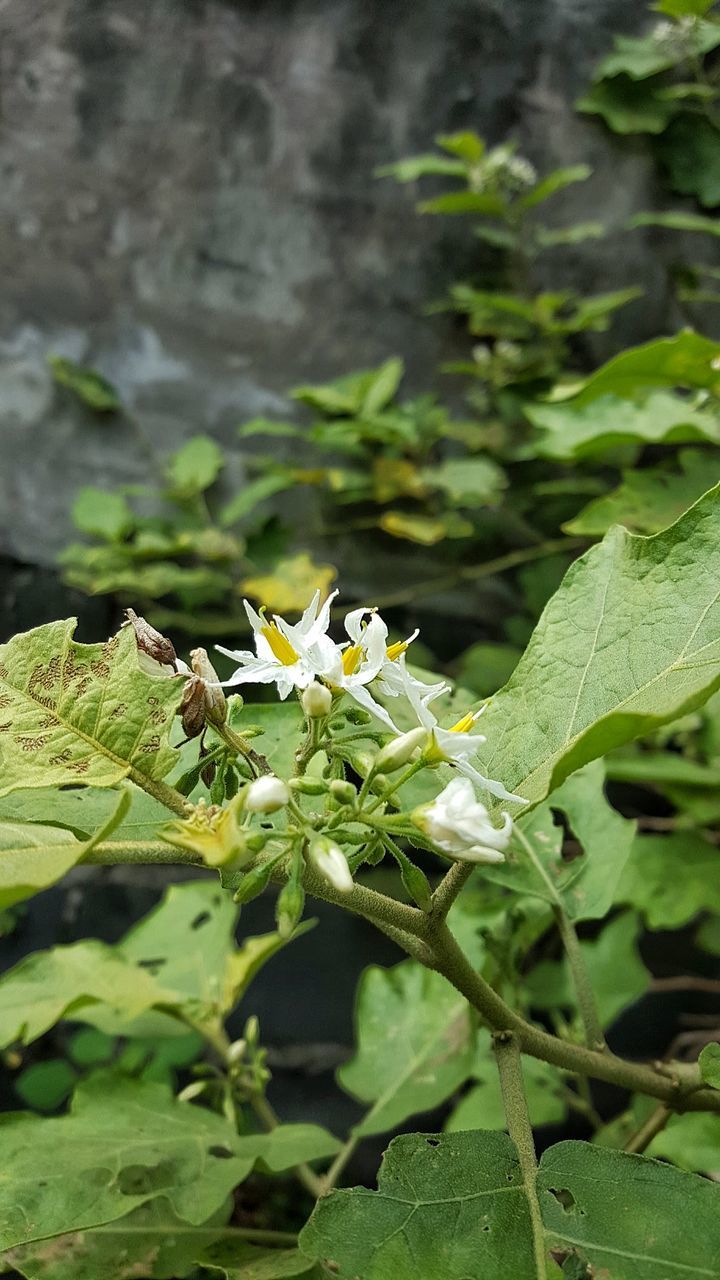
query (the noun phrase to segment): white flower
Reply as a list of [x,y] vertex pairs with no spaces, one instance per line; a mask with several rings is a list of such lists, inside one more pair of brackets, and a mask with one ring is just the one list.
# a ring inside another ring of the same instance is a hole
[[277,615],[270,623],[263,614],[256,612],[246,599],[244,606],[255,636],[256,653],[232,650],[217,645],[218,650],[241,665],[224,684],[230,686],[246,683],[276,683],[280,697],[284,700],[294,688],[303,689],[313,682],[332,659],[337,646],[327,637],[331,604],[338,591],[331,593],[321,608],[319,589],[297,624],[291,625]]
[[338,846],[325,836],[318,836],[309,844],[309,859],[319,873],[325,879],[338,891],[342,893],[352,892],[353,886],[353,881],[346,857]]
[[512,820],[508,813],[503,813],[503,826],[499,829],[492,826],[487,809],[476,798],[471,782],[466,778],[454,778],[432,803],[421,807],[413,813],[412,820],[441,850],[453,859],[475,863],[499,863],[504,861],[504,851],[507,847],[512,833]]
[[429,733],[430,741],[424,757],[429,761],[446,762],[452,765],[467,778],[499,799],[519,803],[527,803],[522,797],[507,791],[502,783],[486,777],[470,762],[486,739],[483,734],[469,732],[484,709],[474,712],[469,712],[449,728],[442,728],[429,704],[450,688],[446,685],[423,686],[407,672],[403,692],[414,710],[419,722]]
[[266,775],[252,781],[243,794],[243,808],[249,812],[270,814],[286,806],[290,798],[290,791],[286,783],[274,775]]

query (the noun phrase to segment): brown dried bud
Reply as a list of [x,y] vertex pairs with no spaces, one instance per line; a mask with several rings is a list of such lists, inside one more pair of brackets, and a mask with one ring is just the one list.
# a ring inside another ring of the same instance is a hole
[[202,680],[205,693],[205,717],[210,724],[222,725],[227,717],[227,705],[224,693],[219,684],[219,678],[204,648],[196,648],[191,653],[191,664],[196,676]]
[[177,656],[172,642],[153,627],[142,617],[136,614],[133,609],[129,608],[125,610],[126,620],[122,626],[132,626],[134,630],[139,654],[145,655],[162,666],[170,666],[175,669],[177,661]]
[[180,705],[180,712],[184,732],[189,739],[199,736],[205,726],[206,713],[205,690],[205,682],[197,676],[189,676],[186,681]]

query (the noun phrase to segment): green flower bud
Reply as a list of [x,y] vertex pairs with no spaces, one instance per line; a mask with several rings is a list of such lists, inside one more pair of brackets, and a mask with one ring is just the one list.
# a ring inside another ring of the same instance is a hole
[[342,779],[335,779],[330,783],[329,788],[330,795],[341,804],[353,804],[357,799],[357,788],[350,781]]
[[276,906],[276,921],[279,934],[284,939],[290,937],[300,920],[304,908],[305,894],[301,884],[290,880],[283,888],[278,898]]
[[303,795],[316,796],[325,794],[328,788],[327,782],[320,778],[304,775],[304,776],[291,779],[289,783],[291,790]]
[[409,763],[416,751],[425,744],[428,734],[426,729],[421,726],[400,735],[385,746],[379,751],[375,759],[375,768],[379,771],[386,773],[391,773]]
[[318,836],[311,841],[308,851],[309,860],[322,877],[338,891],[342,893],[352,892],[353,886],[353,879],[345,856],[340,848],[326,836]]
[[370,714],[362,708],[356,707],[349,707],[344,713],[348,722],[357,726],[361,726],[369,724],[372,718]]

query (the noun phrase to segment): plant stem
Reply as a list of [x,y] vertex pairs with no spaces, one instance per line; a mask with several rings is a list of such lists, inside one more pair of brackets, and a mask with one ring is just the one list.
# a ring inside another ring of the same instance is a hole
[[335,1186],[362,1138],[353,1132],[341,1148],[322,1180],[323,1186],[322,1194],[326,1196]]
[[432,918],[440,922],[444,921],[456,899],[472,873],[472,864],[464,862],[458,862],[451,867],[435,890],[432,897]]
[[170,810],[182,817],[187,817],[186,805],[187,799],[172,787],[159,780],[152,779],[135,768],[131,767],[128,775],[129,779]]
[[516,1036],[511,1032],[497,1032],[493,1037],[493,1045],[499,1073],[503,1103],[509,1135],[517,1150],[530,1213],[536,1269],[538,1280],[547,1280],[547,1256],[542,1218],[537,1193],[537,1161],[522,1074],[520,1050]]
[[258,774],[265,775],[272,773],[271,768],[266,758],[252,748],[246,740],[232,730],[228,724],[212,725],[222,739],[235,753],[243,756],[255,769]]
[[514,831],[538,877],[542,880],[552,900],[554,916],[566,954],[587,1045],[591,1048],[604,1049],[605,1041],[593,992],[574,925],[567,914],[557,889],[531,844],[521,829],[516,824]]
[[145,841],[105,841],[94,848],[81,860],[82,864],[109,865],[132,864],[141,865],[156,864],[160,865],[173,864],[191,865],[208,868],[199,856],[189,851],[181,850],[168,844],[151,844]]
[[651,1113],[645,1122],[627,1142],[624,1149],[627,1153],[636,1154],[642,1154],[650,1144],[654,1137],[664,1128],[672,1114],[672,1109],[660,1103]]
[[[366,603],[366,607],[388,608],[411,603],[417,599],[440,592],[446,592],[452,587],[464,581],[472,581],[495,575],[520,565],[564,551],[572,552],[588,540],[581,538],[566,537],[562,539],[549,540],[538,545],[522,548],[476,566],[464,567],[442,576],[424,580],[409,587],[377,597]],[[361,605],[352,605],[353,609],[363,606]]]
[[[280,1125],[279,1119],[274,1110],[263,1094],[251,1094],[249,1101],[262,1125],[269,1133]],[[296,1165],[293,1171],[304,1188],[317,1200],[325,1191],[325,1180],[317,1175],[306,1163]]]

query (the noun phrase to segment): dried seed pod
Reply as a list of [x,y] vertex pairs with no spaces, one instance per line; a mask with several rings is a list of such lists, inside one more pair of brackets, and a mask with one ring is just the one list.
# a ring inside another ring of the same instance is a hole
[[163,666],[176,667],[177,655],[174,647],[170,639],[164,636],[131,608],[127,608],[125,612],[126,617],[123,626],[132,626],[135,633],[138,651]]
[[180,712],[184,732],[188,738],[197,737],[204,730],[206,714],[205,685],[203,680],[197,676],[189,676],[186,682],[180,705]]

